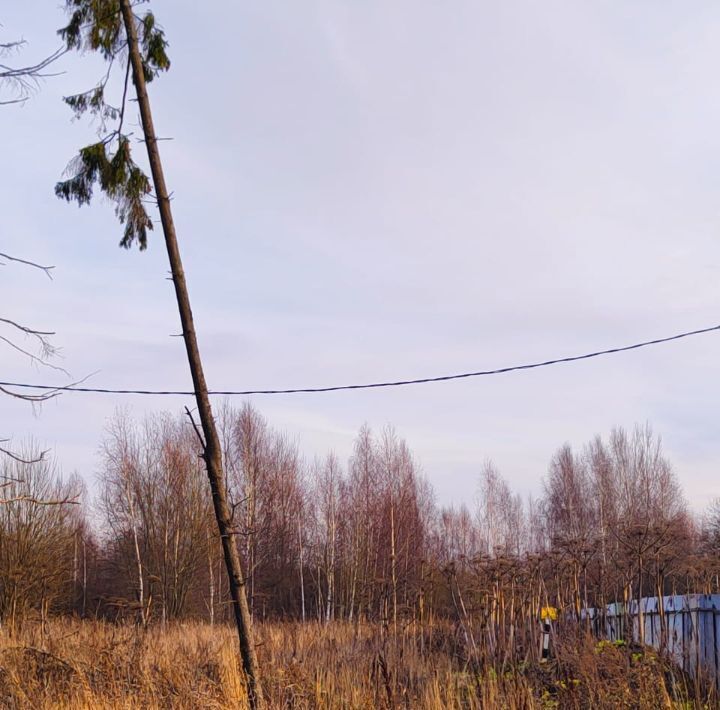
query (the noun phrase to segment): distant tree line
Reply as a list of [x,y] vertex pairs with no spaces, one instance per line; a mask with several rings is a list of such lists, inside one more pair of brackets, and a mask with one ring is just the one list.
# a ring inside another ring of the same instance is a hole
[[[409,625],[428,625],[441,616],[455,620],[468,645],[483,637],[484,647],[505,654],[534,642],[539,609],[550,604],[579,619],[582,609],[649,595],[718,591],[720,507],[714,504],[701,519],[690,513],[673,470],[650,428],[616,429],[606,439],[596,438],[578,452],[566,444],[553,455],[538,498],[517,495],[490,462],[484,465],[464,504],[454,507],[440,507],[406,443],[389,427],[377,434],[363,426],[355,439],[352,457],[343,463],[332,453],[322,460],[305,461],[294,441],[272,428],[249,403],[237,409],[224,405],[217,415],[233,520],[233,535],[248,571],[247,592],[254,619],[377,622],[386,634],[398,634]],[[1,460],[4,504],[0,505],[0,617],[8,627],[56,613],[155,623],[191,618],[216,623],[230,621],[227,581],[197,436],[186,418],[161,413],[138,422],[119,412],[108,425],[92,500],[76,476],[64,482],[51,460]],[[34,505],[32,498],[52,503],[57,505]],[[23,458],[34,459],[31,446]]]

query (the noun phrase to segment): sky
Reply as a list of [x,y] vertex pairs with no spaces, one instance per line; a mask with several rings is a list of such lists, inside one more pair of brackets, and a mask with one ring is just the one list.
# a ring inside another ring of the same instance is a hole
[[[710,1],[515,2],[394,0],[279,2],[155,0],[151,6],[170,43],[171,70],[149,86],[163,156],[208,382],[213,389],[283,388],[409,378],[506,366],[622,345],[720,323],[720,83],[720,6]],[[471,503],[482,464],[489,458],[518,492],[538,494],[551,456],[565,442],[577,447],[615,427],[649,423],[658,435],[694,510],[720,495],[719,332],[635,352],[528,372],[398,389],[251,398],[271,425],[290,434],[309,458],[331,450],[346,460],[359,427],[392,425],[408,443],[442,504]],[[161,232],[151,232],[148,251],[120,250],[121,229],[107,200],[80,209],[55,199],[52,188],[79,147],[93,141],[98,127],[73,119],[61,97],[94,87],[105,71],[98,57],[76,54],[65,56],[24,106],[0,107],[0,250],[55,266],[53,280],[17,266],[0,267],[0,315],[54,332],[68,377],[32,364],[7,348],[0,349],[0,380],[65,384],[93,373],[89,387],[191,389],[178,319]],[[0,433],[18,441],[30,437],[52,449],[65,472],[77,471],[92,485],[105,426],[115,410],[180,412],[189,399],[66,394],[36,410],[11,398],[0,398]],[[41,58],[60,44],[54,32],[66,21],[61,4],[26,0],[1,9],[0,37],[28,41],[15,63]]]

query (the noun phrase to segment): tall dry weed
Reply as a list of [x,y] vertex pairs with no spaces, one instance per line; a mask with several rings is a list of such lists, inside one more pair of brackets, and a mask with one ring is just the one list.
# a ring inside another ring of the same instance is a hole
[[[492,664],[487,658],[470,658],[456,642],[453,626],[440,624],[432,630],[432,644],[410,627],[397,637],[381,633],[377,626],[336,623],[328,624],[258,624],[259,651],[266,694],[271,708],[374,710],[385,709],[473,710],[477,709],[542,710],[573,708],[717,708],[717,698],[711,687],[693,685],[655,652],[596,641],[581,634],[558,639],[555,658],[548,663]],[[234,633],[228,627],[189,623],[144,629],[89,621],[55,620],[43,631],[29,627],[14,637],[0,631],[0,707],[14,709],[70,708],[74,710],[142,708],[214,709],[247,707],[246,689],[236,650]]]

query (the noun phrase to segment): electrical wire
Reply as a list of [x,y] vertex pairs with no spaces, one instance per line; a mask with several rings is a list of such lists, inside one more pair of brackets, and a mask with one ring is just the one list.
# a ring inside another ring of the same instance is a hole
[[[595,358],[607,355],[635,350],[712,332],[720,331],[720,324],[710,327],[681,333],[670,336],[623,346],[606,349],[579,355],[556,358],[538,362],[470,372],[413,379],[318,387],[307,387],[284,389],[217,390],[209,391],[209,395],[228,396],[272,395],[286,394],[319,393],[353,390],[388,388],[465,379],[503,374],[518,371],[529,370]],[[128,395],[185,396],[195,396],[195,391],[123,389],[83,387],[74,385],[58,386],[0,381],[0,387],[46,391]]]

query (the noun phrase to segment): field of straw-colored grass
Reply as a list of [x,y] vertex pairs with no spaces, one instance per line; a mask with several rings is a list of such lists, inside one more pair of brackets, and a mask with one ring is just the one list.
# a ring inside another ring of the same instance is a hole
[[[657,656],[579,637],[563,648],[552,663],[499,668],[468,661],[450,626],[425,635],[407,631],[396,639],[379,635],[377,627],[335,623],[327,625],[257,624],[256,633],[268,706],[272,708],[511,708],[667,708],[716,707],[711,698],[691,703],[689,688],[668,679],[667,668]],[[236,638],[231,627],[187,623],[144,630],[92,621],[55,620],[44,629],[33,627],[13,636],[0,631],[0,708],[94,708],[245,708],[248,704],[238,660]]]

